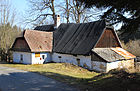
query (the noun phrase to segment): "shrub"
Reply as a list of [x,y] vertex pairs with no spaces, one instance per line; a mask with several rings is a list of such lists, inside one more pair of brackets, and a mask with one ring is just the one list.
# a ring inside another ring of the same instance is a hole
[[122,46],[123,48],[131,53],[136,56],[140,56],[140,40],[130,40],[129,42],[125,44],[126,43],[122,42]]

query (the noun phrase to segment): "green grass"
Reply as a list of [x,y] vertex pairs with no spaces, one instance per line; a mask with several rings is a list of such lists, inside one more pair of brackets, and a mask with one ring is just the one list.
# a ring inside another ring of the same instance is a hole
[[140,86],[139,88],[140,80],[140,74],[138,73],[128,73],[124,71],[115,71],[108,73],[97,73],[92,71],[92,72],[77,66],[65,63],[47,63],[49,64],[37,65],[33,65],[15,64],[0,64],[0,66],[14,67],[15,68],[24,70],[32,72],[36,72],[40,74],[44,75],[51,78],[68,84],[79,88],[82,91],[117,91],[140,91]]
[[88,87],[86,86],[83,85],[87,82],[87,79],[90,79],[98,75],[99,75],[99,73],[93,72],[91,72],[86,69],[84,69],[80,67],[66,63],[54,63],[42,64],[32,65],[16,64],[9,64],[5,63],[7,64],[0,64],[0,66],[14,67],[15,68],[24,70],[32,72],[36,72],[38,73],[54,79],[68,84],[79,87],[79,88],[84,89]]
[[97,75],[98,75],[98,73],[92,72],[89,71],[80,67],[74,65],[63,63],[49,63],[47,64],[40,64],[32,65],[16,64],[0,64],[1,65],[5,66],[12,67],[28,71],[33,72],[37,72],[41,73],[48,72],[46,73],[50,72],[48,73],[54,73],[58,74],[65,75],[77,78],[91,78]]

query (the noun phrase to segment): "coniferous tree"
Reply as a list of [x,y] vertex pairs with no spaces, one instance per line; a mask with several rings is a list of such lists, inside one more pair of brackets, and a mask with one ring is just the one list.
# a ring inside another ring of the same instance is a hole
[[111,24],[122,23],[122,27],[121,30],[123,30],[123,33],[132,33],[137,32],[140,22],[140,0],[78,0],[81,2],[85,3],[85,7],[89,8],[95,6],[100,9],[104,10],[104,14],[99,18],[104,19],[105,19],[111,23]]

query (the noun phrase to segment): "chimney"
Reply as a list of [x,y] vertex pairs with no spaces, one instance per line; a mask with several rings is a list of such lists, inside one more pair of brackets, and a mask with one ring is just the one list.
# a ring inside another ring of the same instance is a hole
[[55,15],[54,24],[54,28],[58,28],[60,24],[60,15]]

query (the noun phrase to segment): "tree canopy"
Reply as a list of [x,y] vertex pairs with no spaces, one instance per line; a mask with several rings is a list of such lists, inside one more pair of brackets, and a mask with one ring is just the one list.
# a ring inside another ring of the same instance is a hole
[[104,11],[103,15],[101,15],[100,19],[105,19],[111,23],[112,24],[122,23],[121,31],[122,29],[123,31],[123,33],[130,32],[128,33],[132,32],[130,33],[134,32],[133,33],[137,31],[140,23],[140,0],[78,0],[86,5],[84,6],[88,8],[89,8],[94,6],[100,9],[104,10]]

